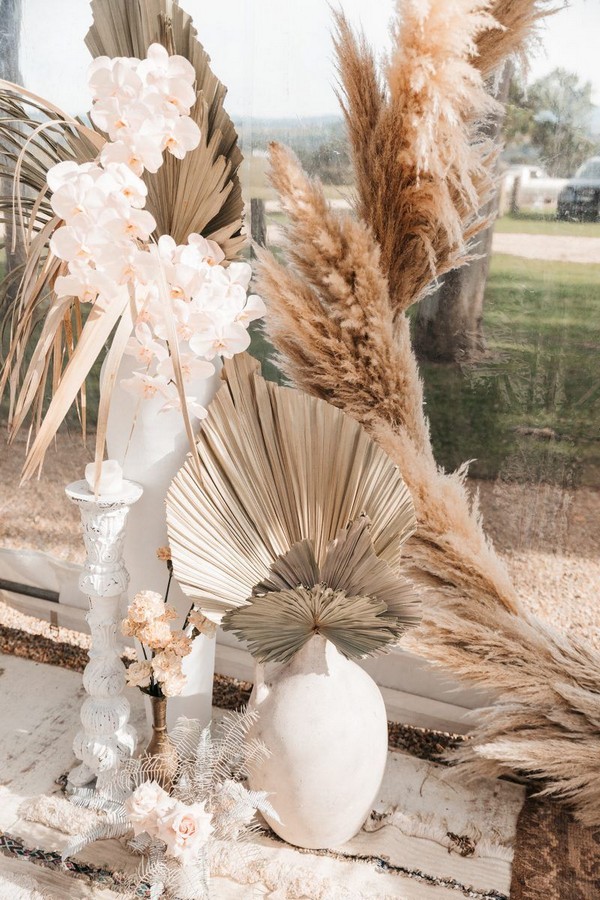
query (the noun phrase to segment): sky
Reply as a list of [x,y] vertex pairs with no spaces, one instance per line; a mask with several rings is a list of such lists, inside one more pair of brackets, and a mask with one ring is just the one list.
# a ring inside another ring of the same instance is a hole
[[[334,90],[335,76],[330,36],[331,16],[328,0],[230,0],[224,3],[205,0],[181,0],[181,5],[192,15],[201,39],[212,58],[213,70],[229,88],[228,109],[234,117],[285,118],[331,115],[339,112]],[[24,0],[21,61],[24,83],[29,89],[44,96],[69,113],[79,113],[90,107],[85,77],[89,58],[83,39],[92,18],[87,0]],[[600,104],[600,66],[598,62],[598,38],[600,34],[600,0],[571,0],[570,7],[562,10],[542,25],[542,43],[531,60],[531,78],[536,78],[561,65],[593,83],[595,103]],[[387,45],[388,27],[394,5],[393,0],[342,0],[341,5],[352,22],[362,25],[371,44],[383,53]]]

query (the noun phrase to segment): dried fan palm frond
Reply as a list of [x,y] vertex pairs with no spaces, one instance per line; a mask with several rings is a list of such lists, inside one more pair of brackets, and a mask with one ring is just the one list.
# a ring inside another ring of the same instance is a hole
[[233,632],[242,639],[248,641],[250,652],[261,662],[277,661],[287,662],[316,634],[320,634],[336,646],[338,650],[350,659],[358,659],[371,655],[398,640],[403,631],[393,627],[392,620],[385,618],[386,605],[368,596],[348,596],[342,591],[335,591],[322,584],[309,589],[298,587],[280,592],[274,592],[255,598],[246,606],[228,612],[224,620],[224,629]]
[[149,191],[147,207],[157,221],[157,235],[170,234],[178,244],[184,242],[190,233],[198,233],[220,244],[228,260],[236,259],[246,241],[241,232],[244,207],[238,173],[243,158],[237,144],[238,137],[232,122],[223,107],[226,89],[210,69],[210,58],[199,41],[190,16],[181,9],[177,0],[135,0],[92,0],[91,4],[94,20],[86,38],[86,44],[94,57],[102,55],[144,57],[150,45],[155,42],[162,43],[170,53],[182,55],[191,62],[196,71],[198,99],[190,114],[201,130],[201,145],[181,161],[169,156],[157,174],[145,177]]
[[189,459],[174,479],[167,497],[167,522],[174,572],[184,592],[206,612],[217,615],[246,602],[254,587],[267,578],[272,563],[300,541],[311,540],[317,564],[323,564],[329,543],[350,523],[364,513],[372,522],[371,537],[376,554],[394,569],[400,567],[403,544],[414,528],[412,501],[397,469],[358,424],[339,410],[319,400],[265,381],[259,374],[259,364],[245,353],[224,364],[224,383],[211,405],[196,444],[201,464],[201,480]]
[[435,277],[468,261],[473,256],[468,242],[489,223],[480,213],[494,190],[493,165],[497,150],[484,134],[485,119],[499,109],[486,89],[482,74],[469,63],[479,35],[497,27],[488,10],[489,0],[464,0],[423,4],[417,0],[398,1],[392,51],[383,72],[379,70],[373,54],[363,38],[355,35],[342,11],[335,14],[337,29],[335,44],[341,88],[341,101],[347,124],[356,175],[359,216],[370,225],[381,248],[382,269],[389,279],[393,307],[400,312],[421,298]]
[[312,543],[306,540],[294,545],[291,550],[273,563],[270,576],[255,587],[249,605],[227,611],[221,626],[249,642],[249,651],[262,662],[273,661],[286,662],[307,643],[314,634],[320,633],[335,645],[341,653],[352,659],[364,658],[398,641],[408,626],[416,624],[420,618],[420,610],[413,586],[376,555],[370,536],[368,518],[362,517],[341,532],[329,546],[322,567],[317,564]]

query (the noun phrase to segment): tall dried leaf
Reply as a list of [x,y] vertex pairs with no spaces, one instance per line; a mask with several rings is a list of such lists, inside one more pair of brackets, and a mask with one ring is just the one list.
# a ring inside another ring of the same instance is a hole
[[86,44],[94,57],[102,55],[144,57],[149,46],[155,42],[161,43],[172,53],[183,55],[196,69],[198,100],[191,114],[201,129],[201,146],[180,161],[169,155],[157,174],[145,176],[149,191],[147,207],[157,220],[157,234],[170,234],[178,243],[184,242],[190,233],[197,232],[221,244],[227,259],[235,259],[245,242],[241,232],[243,203],[238,173],[242,158],[233,124],[223,107],[226,89],[210,69],[210,58],[199,41],[190,16],[183,11],[176,0],[92,0],[93,23],[86,38]]

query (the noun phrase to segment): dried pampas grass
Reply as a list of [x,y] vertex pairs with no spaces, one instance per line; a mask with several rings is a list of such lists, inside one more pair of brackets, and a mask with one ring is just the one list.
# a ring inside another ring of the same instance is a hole
[[[470,259],[469,241],[489,223],[479,212],[492,195],[495,148],[484,134],[485,120],[499,108],[486,91],[483,76],[469,63],[479,35],[496,26],[488,11],[488,0],[462,0],[448,4],[408,1],[397,4],[393,51],[381,72],[364,39],[355,35],[343,13],[337,13],[335,43],[341,89],[341,101],[347,124],[356,175],[359,216],[370,225],[381,249],[382,270],[389,278],[391,301],[398,314],[421,298],[434,278]],[[479,119],[473,118],[473,109],[479,110]]]
[[427,421],[424,416],[422,386],[411,345],[407,316],[395,317],[385,278],[379,267],[379,249],[368,229],[361,223],[329,209],[320,185],[306,177],[293,154],[277,144],[271,148],[272,179],[289,219],[286,234],[287,268],[267,251],[259,251],[258,288],[268,303],[267,335],[279,352],[279,366],[295,385],[342,408],[363,425],[400,468],[413,497],[419,525],[417,535],[408,543],[407,554],[414,568],[413,576],[421,583],[430,584],[512,610],[516,608],[515,594],[504,568],[485,537],[477,513],[472,509],[461,474],[446,475],[437,468],[432,452]]
[[[414,498],[418,527],[406,550],[412,578],[428,588],[422,625],[405,637],[404,645],[474,685],[497,691],[498,701],[458,754],[466,774],[516,773],[530,779],[545,794],[570,804],[582,823],[600,824],[600,656],[576,640],[558,634],[523,610],[504,567],[484,533],[476,504],[469,502],[462,472],[447,474],[436,468],[423,409],[422,390],[403,309],[417,298],[429,275],[438,275],[453,257],[447,238],[459,217],[466,241],[476,220],[464,215],[461,199],[449,225],[444,220],[447,206],[439,201],[436,180],[417,176],[414,149],[411,178],[393,171],[404,139],[398,129],[402,120],[389,115],[389,100],[364,41],[352,35],[343,17],[339,15],[337,45],[346,98],[346,109],[357,169],[360,211],[383,246],[364,225],[329,211],[319,185],[306,178],[292,154],[275,145],[271,151],[274,183],[290,220],[285,251],[287,268],[266,252],[260,253],[259,289],[268,304],[267,333],[277,350],[282,371],[298,386],[339,406],[356,418],[399,466]],[[509,53],[517,51],[545,5],[531,0],[500,0],[493,7],[505,25],[519,23],[511,37],[499,28],[484,28],[474,40],[480,51],[479,69],[487,78]],[[465,112],[464,124],[482,111],[477,108]],[[439,0],[427,8],[446,9],[445,0]],[[422,49],[427,50],[426,34],[419,35]]]
[[546,0],[455,0],[425,3],[420,0],[397,0],[393,36],[393,50],[382,68],[363,37],[354,33],[342,11],[335,14],[335,45],[340,85],[340,99],[346,120],[356,176],[358,216],[370,225],[380,246],[382,269],[389,279],[392,304],[400,312],[421,299],[435,278],[469,261],[478,252],[474,238],[490,224],[489,216],[483,211],[495,192],[495,164],[498,148],[489,137],[488,120],[502,111],[485,85],[511,55],[522,55],[539,19],[551,11]]
[[528,46],[536,36],[536,26],[544,18],[557,12],[560,7],[552,0],[492,0],[489,10],[493,18],[501,28],[485,29],[477,37],[476,52],[472,58],[472,63],[486,79],[496,75],[510,57],[515,57],[526,67],[527,62],[526,51]]

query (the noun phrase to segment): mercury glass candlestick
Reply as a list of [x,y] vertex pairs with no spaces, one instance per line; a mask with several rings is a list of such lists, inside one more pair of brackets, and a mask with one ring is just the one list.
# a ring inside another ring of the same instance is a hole
[[[137,741],[135,730],[129,723],[130,705],[123,693],[126,682],[125,668],[121,659],[120,622],[123,614],[122,603],[129,581],[122,554],[127,516],[130,508],[142,495],[142,487],[135,482],[124,480],[114,465],[105,465],[99,485],[103,492],[96,495],[87,480],[74,482],[65,489],[69,499],[79,507],[86,553],[86,559],[78,586],[89,598],[89,611],[86,617],[91,631],[90,658],[83,675],[83,682],[87,695],[81,709],[82,728],[75,737],[73,747],[75,755],[82,762],[68,775],[71,787],[80,787],[91,782],[99,774],[116,766],[120,760],[132,756]],[[91,473],[86,470],[86,475],[93,484]]]

